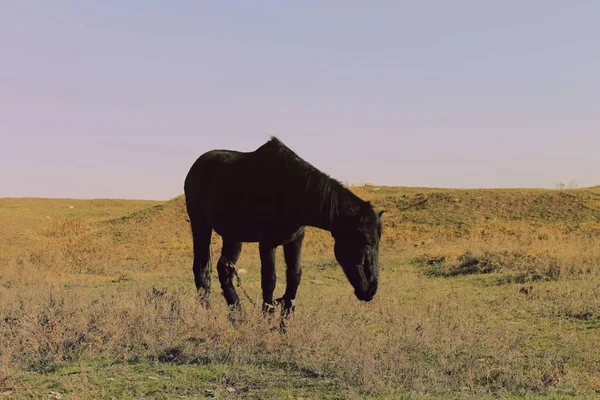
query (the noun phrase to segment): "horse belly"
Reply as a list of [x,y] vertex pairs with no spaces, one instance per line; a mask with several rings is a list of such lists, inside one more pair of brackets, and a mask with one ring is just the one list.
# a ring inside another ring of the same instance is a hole
[[220,193],[215,193],[207,198],[203,205],[204,214],[212,229],[226,239],[242,242],[269,242],[275,245],[284,244],[296,238],[303,228],[294,221],[286,221],[279,211],[280,207],[264,198],[254,192],[241,192],[237,193],[224,195]]
[[217,219],[209,220],[209,222],[213,230],[221,236],[230,240],[234,240],[240,242],[260,242],[260,231],[258,228],[251,225],[242,223],[221,221]]
[[298,227],[288,228],[269,226],[261,226],[250,223],[225,223],[215,221],[212,225],[213,229],[220,235],[225,238],[241,242],[266,242],[275,245],[283,245],[297,238],[303,231],[304,227]]

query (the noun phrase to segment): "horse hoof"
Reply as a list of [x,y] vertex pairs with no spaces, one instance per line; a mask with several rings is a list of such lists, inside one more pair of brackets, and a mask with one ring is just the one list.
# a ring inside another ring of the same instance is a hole
[[197,290],[198,298],[200,305],[206,309],[209,309],[211,304],[210,303],[210,292],[205,289],[201,288]]
[[281,298],[276,300],[276,304],[281,304],[282,308],[281,313],[282,316],[287,316],[295,311],[295,301],[290,299]]
[[263,303],[262,308],[262,310],[263,314],[267,315],[271,315],[274,314],[275,310],[275,306],[271,304],[267,303]]
[[200,305],[205,309],[207,309],[207,310],[211,308],[211,304],[209,299],[207,298],[200,297],[199,300]]
[[236,303],[236,304],[229,306],[229,313],[228,317],[230,322],[234,325],[238,325],[243,322],[245,321],[245,315],[244,311],[239,303]]

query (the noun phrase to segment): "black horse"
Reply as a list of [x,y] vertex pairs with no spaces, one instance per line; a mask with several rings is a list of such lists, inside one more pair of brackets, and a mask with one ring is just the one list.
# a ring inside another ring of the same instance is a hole
[[212,150],[200,156],[191,168],[186,178],[184,187],[187,207],[192,229],[194,249],[193,270],[197,289],[202,299],[207,302],[210,289],[210,243],[213,229],[223,237],[221,256],[217,266],[219,279],[225,299],[230,306],[239,306],[239,299],[232,281],[243,242],[258,242],[261,262],[263,309],[273,309],[273,293],[276,285],[275,248],[283,244],[286,266],[286,291],[281,300],[284,312],[292,307],[301,277],[300,255],[306,226],[313,226],[330,231],[335,239],[334,252],[352,286],[357,298],[367,302],[373,299],[378,287],[378,252],[381,233],[381,212],[377,214],[369,203],[362,200],[338,182],[303,160],[276,138],[272,138],[254,152],[245,153],[227,150]]

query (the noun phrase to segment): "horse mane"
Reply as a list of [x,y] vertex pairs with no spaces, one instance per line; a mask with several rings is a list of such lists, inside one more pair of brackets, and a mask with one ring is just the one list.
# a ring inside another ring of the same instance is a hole
[[329,223],[333,222],[338,214],[339,201],[341,192],[347,190],[340,182],[321,171],[300,157],[276,137],[271,136],[271,139],[258,149],[267,148],[274,153],[273,154],[280,165],[287,174],[291,181],[298,182],[303,185],[302,189],[308,194],[313,197],[319,206],[320,215]]

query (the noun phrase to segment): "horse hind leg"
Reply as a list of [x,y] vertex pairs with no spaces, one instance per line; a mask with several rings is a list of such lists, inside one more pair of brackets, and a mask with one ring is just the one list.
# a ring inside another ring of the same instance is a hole
[[203,217],[195,216],[190,215],[190,219],[192,230],[194,254],[193,267],[194,276],[196,289],[197,289],[201,304],[207,308],[210,304],[211,270],[210,245],[211,241],[212,229],[204,219]]
[[240,308],[239,299],[234,286],[233,281],[235,273],[235,267],[240,255],[242,246],[241,242],[233,241],[223,238],[223,244],[220,258],[217,265],[219,279],[224,296],[228,305],[237,309]]

